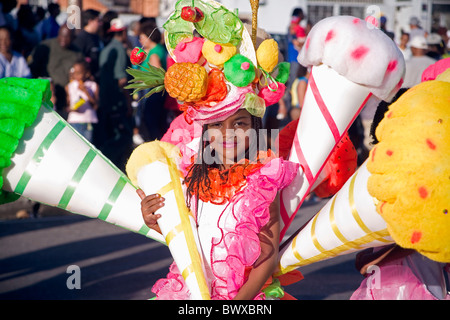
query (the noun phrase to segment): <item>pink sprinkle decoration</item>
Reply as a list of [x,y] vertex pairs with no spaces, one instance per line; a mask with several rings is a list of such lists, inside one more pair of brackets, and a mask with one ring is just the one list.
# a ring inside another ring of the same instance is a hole
[[222,46],[218,44],[217,43],[214,47],[214,50],[218,53],[220,53],[222,50]]
[[369,50],[370,49],[364,46],[359,46],[359,47],[352,51],[351,53],[351,57],[354,59],[358,60],[360,59],[368,53]]
[[429,148],[433,150],[434,150],[436,149],[436,145],[429,139],[427,139],[426,142]]
[[326,42],[327,42],[332,39],[335,35],[333,30],[330,30],[327,34],[325,41]]
[[309,47],[310,42],[310,38],[308,37],[305,44],[306,49],[310,48]]
[[393,152],[391,150],[387,150],[386,153],[388,156],[392,156]]
[[428,193],[427,189],[423,186],[422,186],[420,187],[419,187],[418,191],[421,198],[425,199],[428,195]]
[[359,18],[355,18],[353,21],[354,24],[358,24],[360,21],[360,19]]
[[412,244],[414,244],[420,241],[421,237],[422,237],[422,233],[419,231],[414,231],[411,237],[411,240],[410,240]]
[[247,70],[251,67],[250,66],[249,62],[243,62],[241,65],[241,69],[243,70]]
[[393,60],[391,61],[390,61],[387,67],[387,71],[390,72],[394,71],[396,69],[398,62],[397,60]]

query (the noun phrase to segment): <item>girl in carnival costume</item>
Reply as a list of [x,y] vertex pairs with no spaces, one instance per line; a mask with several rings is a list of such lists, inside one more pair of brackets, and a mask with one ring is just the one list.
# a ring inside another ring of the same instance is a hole
[[[158,72],[163,72],[164,82],[151,86],[155,91],[164,89],[180,102],[187,123],[199,123],[202,128],[197,156],[187,169],[184,181],[186,188],[186,202],[195,217],[208,285],[212,299],[260,299],[288,297],[281,288],[278,280],[273,281],[272,276],[277,266],[280,229],[279,206],[279,191],[292,181],[299,165],[276,157],[271,150],[267,150],[261,128],[265,107],[276,102],[283,96],[290,66],[278,62],[278,45],[271,39],[262,43],[256,53],[247,32],[235,14],[211,1],[178,1],[174,14],[165,25],[168,50],[177,62],[165,72],[152,69],[147,70],[155,80]],[[173,263],[166,278],[158,280],[152,290],[159,299],[190,299],[190,294],[178,267]],[[146,225],[160,232],[157,221],[160,216],[157,210],[164,206],[164,198],[158,194],[145,195],[142,190],[138,190],[142,203],[142,212]],[[181,24],[191,21],[185,14],[186,7],[192,8],[204,24],[193,23],[201,37],[184,37],[175,31],[182,18]],[[151,81],[142,74],[134,73],[130,88],[141,89],[143,83]],[[188,75],[193,81],[180,90],[180,85],[172,86],[172,77],[177,84],[184,82],[183,75]],[[207,23],[212,21],[225,30],[217,34],[207,27]],[[226,23],[219,25],[212,17],[221,15]],[[228,33],[230,37],[224,40],[220,37]]]

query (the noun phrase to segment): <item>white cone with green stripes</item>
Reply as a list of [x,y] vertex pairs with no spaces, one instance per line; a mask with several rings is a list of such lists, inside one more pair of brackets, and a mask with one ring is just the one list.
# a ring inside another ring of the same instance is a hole
[[34,123],[26,129],[11,160],[11,165],[3,171],[4,184],[3,188],[7,191],[14,192],[34,201],[61,208],[74,213],[94,218],[98,218],[105,221],[144,235],[157,241],[165,242],[160,234],[148,228],[144,223],[140,208],[140,199],[136,192],[135,188],[124,174],[92,145],[77,132],[49,106],[43,104]]
[[283,247],[280,251],[280,257],[278,274],[283,274],[302,266],[368,248],[381,246],[394,243],[388,232],[386,223],[376,210],[375,199],[367,192],[367,180],[370,175],[364,163],[358,170],[346,183],[336,195],[330,199],[324,207],[291,239]]

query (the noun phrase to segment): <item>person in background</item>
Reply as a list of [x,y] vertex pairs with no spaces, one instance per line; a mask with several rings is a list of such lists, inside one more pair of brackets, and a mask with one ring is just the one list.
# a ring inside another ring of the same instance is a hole
[[[157,139],[161,139],[164,133],[168,128],[166,121],[167,111],[164,107],[165,99],[165,95],[162,93],[154,93],[149,98],[141,100],[140,104],[138,108],[139,133],[145,141],[151,141]],[[147,54],[146,58],[142,64],[143,68],[147,67],[148,64],[158,68],[162,68],[166,70],[167,52],[166,48],[161,43],[161,34],[155,23],[149,21],[141,24],[139,35],[140,44]]]
[[98,122],[96,110],[98,108],[99,92],[97,83],[91,80],[90,64],[86,60],[76,61],[70,71],[70,81],[66,87],[68,112],[68,117],[67,121],[83,136],[89,141],[92,142],[93,132],[93,124]]
[[98,122],[94,129],[94,136],[93,141],[95,146],[101,150],[107,158],[108,158],[121,169],[125,169],[125,162],[132,150],[133,123],[130,92],[123,88],[127,85],[128,79],[128,75],[126,71],[129,61],[124,44],[127,37],[127,28],[121,19],[117,18],[112,20],[108,29],[110,42],[101,50],[99,64],[100,69],[99,86],[99,108],[97,112]]
[[417,36],[410,41],[410,45],[412,56],[409,60],[406,61],[405,70],[404,82],[403,83],[402,88],[410,88],[420,83],[422,74],[425,69],[430,65],[435,63],[437,61],[425,55],[428,50],[428,46],[425,37],[421,36]]
[[15,0],[2,0],[0,3],[0,26],[5,26],[9,28],[9,30],[13,33],[17,30],[18,26],[18,24],[17,19],[16,19],[11,15],[11,11],[17,6],[17,1]]
[[48,39],[41,42],[33,51],[29,59],[29,65],[33,78],[43,77],[47,78],[50,77],[55,85],[56,106],[56,111],[60,113],[63,118],[67,118],[66,107],[67,100],[65,88],[69,81],[70,77],[70,70],[75,62],[84,58],[83,54],[73,45],[74,31],[65,24],[59,29],[57,38]]
[[130,44],[132,48],[136,47],[140,47],[141,45],[139,41],[140,26],[140,22],[137,20],[131,22],[129,28],[128,36]]
[[304,17],[303,10],[300,8],[295,8],[292,13],[291,20],[288,31],[287,38],[287,60],[290,64],[290,76],[287,88],[289,91],[296,76],[299,65],[297,58],[303,44],[306,38],[306,34],[304,28],[300,24]]
[[297,74],[297,78],[295,79],[291,89],[291,98],[292,96],[291,104],[291,108],[289,112],[290,114],[291,120],[295,120],[299,119],[301,110],[306,92],[308,82],[309,74],[308,68],[304,67],[305,66],[300,65]]
[[60,13],[60,8],[59,4],[55,3],[50,3],[48,6],[49,17],[43,20],[39,31],[41,41],[42,40],[54,38],[58,36],[58,33],[60,26],[56,20]]
[[109,30],[111,27],[111,21],[114,19],[118,18],[118,14],[115,10],[110,10],[103,14],[102,18],[101,19],[101,26],[99,31],[100,35],[100,38],[103,44],[103,46],[106,46],[112,39],[113,35]]
[[381,16],[380,19],[380,30],[384,32],[387,36],[393,40],[394,40],[394,33],[386,29],[387,18],[385,16]]
[[440,35],[436,33],[430,33],[426,38],[427,43],[428,47],[428,51],[426,54],[427,56],[432,58],[436,60],[440,60],[445,52],[444,48],[444,43]]
[[100,14],[97,10],[89,9],[82,12],[82,24],[83,28],[77,35],[73,42],[76,47],[78,47],[83,54],[90,65],[91,73],[96,80],[99,76],[99,58],[101,47],[101,43],[99,34],[99,30],[101,26]]
[[420,24],[420,20],[415,16],[412,16],[409,21],[410,33],[409,31],[410,36],[410,40],[411,40],[417,36],[427,37],[427,34],[422,28]]
[[11,31],[6,27],[0,27],[0,78],[9,77],[18,77],[29,78],[31,77],[31,73],[27,63],[24,57],[19,53],[12,50],[12,46]]
[[35,46],[39,43],[40,39],[38,32],[34,29],[35,25],[35,18],[34,14],[30,5],[26,5],[22,4],[19,9],[17,13],[18,28],[13,36],[14,40],[14,44],[13,49],[22,54],[26,59],[32,51]]
[[409,33],[407,33],[402,30],[401,33],[400,41],[398,45],[399,48],[402,53],[405,60],[405,61],[409,59],[412,56],[411,51],[408,44],[410,39]]

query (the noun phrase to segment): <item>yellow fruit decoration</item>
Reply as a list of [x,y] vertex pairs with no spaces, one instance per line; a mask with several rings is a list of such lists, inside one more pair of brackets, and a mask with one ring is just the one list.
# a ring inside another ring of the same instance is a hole
[[278,51],[279,53],[278,45],[276,41],[272,39],[266,39],[261,43],[256,52],[256,55],[259,66],[265,71],[269,73],[272,72],[275,67],[278,63]]
[[205,58],[209,63],[219,67],[222,67],[224,63],[230,59],[230,58],[236,54],[237,50],[236,46],[229,44],[220,44],[213,42],[209,40],[205,40],[202,49],[202,53]]
[[391,105],[376,130],[376,136],[380,142],[372,149],[366,166],[372,174],[368,181],[368,192],[378,200],[377,209],[386,222],[391,236],[401,247],[414,249],[431,259],[440,262],[450,262],[450,160],[450,82],[432,80],[424,82],[410,89]]

